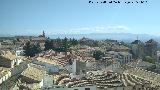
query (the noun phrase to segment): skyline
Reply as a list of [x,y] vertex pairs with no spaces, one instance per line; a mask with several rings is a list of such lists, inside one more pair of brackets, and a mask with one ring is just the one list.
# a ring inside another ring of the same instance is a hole
[[[160,9],[159,5],[160,1],[156,0],[152,1],[150,0],[146,0],[149,2],[145,4],[132,4],[128,5],[122,4],[89,4],[88,1],[90,0],[64,0],[63,2],[58,0],[33,0],[1,0],[0,3],[0,30],[1,34],[19,35],[38,34],[42,32],[44,30],[48,35],[53,34],[78,34],[101,33],[123,33],[144,34],[148,34],[153,35],[160,36],[160,29],[159,24],[160,26],[160,20],[159,15],[160,17],[160,12],[158,12],[158,9]],[[101,0],[97,0],[98,1],[103,1]],[[96,0],[92,0],[92,1],[96,1]]]

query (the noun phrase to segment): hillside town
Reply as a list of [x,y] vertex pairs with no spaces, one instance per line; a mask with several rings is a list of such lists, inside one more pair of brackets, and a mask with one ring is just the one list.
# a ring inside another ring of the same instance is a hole
[[138,39],[138,38],[131,42],[132,43],[128,43],[121,41],[108,39],[104,40],[94,40],[84,37],[80,39],[70,38],[60,38],[52,39],[47,36],[44,31],[38,36],[26,36],[4,37],[0,37],[0,90],[160,90],[160,48],[158,47],[159,43],[153,39],[144,42]]

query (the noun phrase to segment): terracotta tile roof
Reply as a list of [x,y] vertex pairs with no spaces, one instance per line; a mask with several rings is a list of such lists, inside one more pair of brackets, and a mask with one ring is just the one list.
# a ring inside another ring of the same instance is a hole
[[55,59],[47,59],[43,57],[38,57],[37,59],[38,61],[47,63],[57,65],[57,60]]
[[4,51],[4,55],[1,55],[6,58],[8,59],[6,60],[13,60],[17,58],[16,55],[13,54],[9,51]]
[[34,67],[28,67],[23,73],[22,71],[22,75],[26,77],[30,78],[34,80],[41,81],[43,78],[43,71]]

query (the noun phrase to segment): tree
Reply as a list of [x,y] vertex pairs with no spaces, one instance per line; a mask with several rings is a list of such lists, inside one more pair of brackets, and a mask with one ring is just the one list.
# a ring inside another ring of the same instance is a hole
[[133,56],[133,58],[137,59],[138,58],[144,58],[145,54],[145,46],[143,42],[139,40],[135,40],[135,41],[131,43],[131,52]]
[[30,52],[31,45],[30,47],[30,42],[27,42],[23,48],[24,50],[24,55],[27,56],[31,56],[31,50]]
[[65,37],[62,41],[62,42],[61,44],[57,50],[63,52],[67,52],[70,46],[70,44],[68,40],[69,39]]
[[67,50],[69,43],[68,44],[68,39],[65,37],[63,41],[63,44],[65,52],[67,52]]
[[69,40],[70,45],[74,46],[78,44],[78,41],[77,40],[73,38],[72,40],[70,37],[70,42]]
[[147,41],[145,47],[145,51],[148,56],[155,57],[157,49],[157,45],[158,43],[152,39],[151,39]]
[[33,49],[35,54],[40,53],[41,52],[41,48],[39,43],[35,43],[37,44],[34,44]]
[[34,55],[41,52],[41,51],[39,43],[35,44],[31,44],[30,42],[27,42],[23,48],[24,50],[24,55],[26,56],[30,56],[31,57],[36,56]]
[[78,44],[78,40],[74,39],[75,38],[71,39],[72,38],[69,39],[65,37],[64,39],[56,38],[58,39],[51,40],[47,39],[45,42],[45,50],[53,49],[54,50],[60,52],[67,52],[71,45],[72,46],[77,45]]
[[87,38],[83,37],[83,38],[79,40],[79,44],[84,45],[90,46],[93,47],[97,47],[98,45],[98,41]]
[[103,58],[104,54],[104,53],[99,50],[94,52],[93,53],[93,58],[95,58],[97,60],[101,59],[102,56]]
[[151,63],[155,63],[155,59],[153,57],[149,56],[145,56],[143,59],[143,61],[145,61]]
[[53,49],[53,40],[46,39],[48,40],[45,41],[45,45],[43,46],[45,46],[45,50]]

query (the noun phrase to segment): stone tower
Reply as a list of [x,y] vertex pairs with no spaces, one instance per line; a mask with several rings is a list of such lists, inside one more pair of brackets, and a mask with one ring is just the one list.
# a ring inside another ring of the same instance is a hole
[[45,37],[45,33],[43,29],[43,33],[42,36]]

